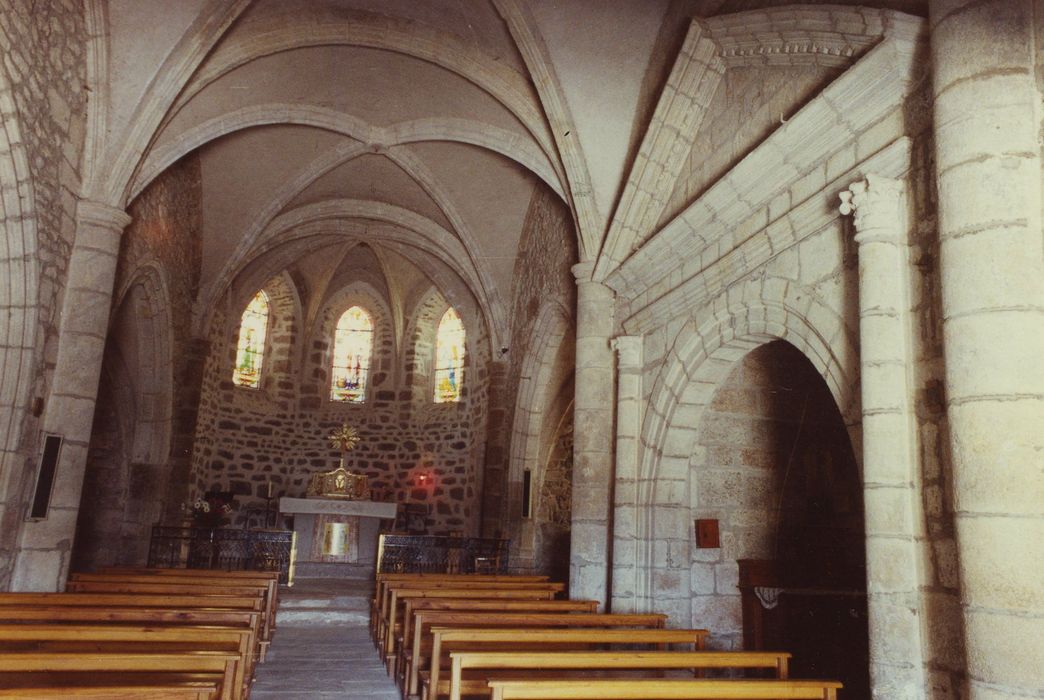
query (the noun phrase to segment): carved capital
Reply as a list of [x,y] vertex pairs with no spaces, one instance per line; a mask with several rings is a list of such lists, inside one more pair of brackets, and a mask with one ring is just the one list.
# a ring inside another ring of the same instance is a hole
[[842,215],[854,214],[856,233],[855,239],[858,244],[872,240],[893,239],[898,238],[900,226],[900,207],[902,184],[899,180],[868,174],[866,179],[852,184],[848,190],[840,193],[841,204],[839,208]]
[[610,340],[610,346],[617,354],[618,366],[620,370],[631,369],[640,369],[642,365],[643,347],[643,336],[638,335],[634,336],[618,336]]
[[77,205],[76,216],[78,226],[90,226],[110,230],[120,234],[133,219],[124,211],[101,202],[86,200],[80,200]]

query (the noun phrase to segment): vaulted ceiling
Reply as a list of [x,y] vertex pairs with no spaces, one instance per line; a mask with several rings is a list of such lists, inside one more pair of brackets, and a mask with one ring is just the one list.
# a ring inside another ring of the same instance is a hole
[[[364,240],[381,260],[408,261],[384,267],[419,272],[431,281],[453,278],[468,291],[485,318],[494,342],[506,331],[511,282],[525,215],[535,188],[546,187],[563,199],[573,213],[581,258],[595,260],[613,224],[626,233],[627,221],[611,222],[630,179],[636,182],[636,156],[693,17],[776,3],[685,0],[180,0],[176,1],[88,0],[91,99],[84,187],[95,199],[123,207],[177,159],[198,152],[202,168],[203,266],[198,308],[205,314],[227,290],[296,264],[313,266],[315,279],[334,279],[320,270]],[[411,273],[389,277],[389,285],[411,287]]]

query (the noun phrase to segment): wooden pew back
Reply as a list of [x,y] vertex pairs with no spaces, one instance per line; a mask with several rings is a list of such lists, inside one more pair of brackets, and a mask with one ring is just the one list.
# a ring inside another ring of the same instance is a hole
[[419,611],[415,613],[410,662],[405,670],[404,684],[409,695],[417,695],[420,685],[420,669],[427,659],[431,659],[430,669],[431,687],[437,687],[438,666],[432,628],[454,626],[459,627],[542,628],[643,628],[662,629],[666,624],[667,616],[663,614],[531,613],[489,613],[462,611],[436,611]]
[[[545,652],[495,651],[450,652],[450,676],[446,684],[442,683],[428,695],[429,700],[434,700],[441,695],[448,695],[450,700],[461,700],[464,676],[467,671],[475,669],[498,671],[527,669],[584,670],[644,669],[649,670],[684,669],[772,669],[779,679],[787,679],[790,654],[785,652],[633,651],[567,651]],[[470,695],[488,693],[487,674],[479,674],[479,678],[469,681],[466,692]]]
[[670,645],[683,645],[694,650],[702,650],[709,632],[703,629],[632,629],[594,628],[509,628],[469,627],[444,627],[432,626],[431,631],[431,649],[428,673],[430,687],[437,688],[441,669],[449,663],[449,652],[465,647],[472,651],[476,647],[484,650],[505,649],[536,651],[558,648],[623,645],[653,645],[664,651]]
[[784,680],[645,679],[608,679],[587,678],[583,679],[564,679],[494,680],[489,682],[493,700],[698,700],[710,699],[719,700],[745,699],[750,700],[836,700],[841,683],[830,681]]
[[144,683],[155,682],[164,686],[164,677],[180,674],[204,674],[203,680],[217,680],[219,687],[219,697],[223,700],[236,700],[242,697],[242,693],[235,683],[236,668],[241,662],[239,655],[222,652],[150,653],[21,653],[10,653],[0,653],[0,687],[12,688],[21,685],[31,687],[43,687],[59,685],[71,675],[82,675],[85,680],[104,682],[106,674],[142,674]]

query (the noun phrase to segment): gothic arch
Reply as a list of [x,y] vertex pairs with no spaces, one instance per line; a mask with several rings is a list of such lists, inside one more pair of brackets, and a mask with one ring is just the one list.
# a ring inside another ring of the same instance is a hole
[[[136,422],[130,456],[134,463],[163,465],[169,457],[173,410],[173,374],[171,302],[165,272],[158,263],[150,262],[142,266],[118,294],[114,308],[119,309],[126,303],[134,304],[133,314],[137,352],[137,366],[131,370],[136,374],[137,398]],[[112,318],[117,319],[121,315],[117,312]]]
[[349,114],[317,106],[286,103],[274,103],[246,107],[213,118],[193,127],[148,153],[131,186],[129,198],[133,199],[162,172],[186,154],[210,142],[234,132],[265,125],[286,124],[309,126],[345,135],[369,146],[364,152],[371,152],[372,146],[388,147],[426,141],[449,141],[472,145],[497,153],[518,163],[535,174],[563,199],[562,186],[547,157],[516,134],[495,126],[467,119],[449,118],[432,118],[411,120],[384,127],[377,127]]
[[[624,568],[634,567],[635,606],[649,608],[654,597],[663,606],[665,597],[675,599],[666,605],[678,616],[688,618],[689,530],[688,518],[691,502],[689,459],[706,407],[736,362],[759,345],[775,340],[785,340],[802,352],[825,380],[847,426],[857,459],[861,452],[858,394],[858,357],[853,337],[838,314],[791,283],[780,295],[763,294],[773,280],[751,280],[718,297],[704,312],[685,326],[677,336],[653,384],[642,432],[643,456],[639,468],[635,561],[616,563]],[[665,568],[675,573],[678,585],[672,591],[656,589],[656,570]]]
[[537,492],[542,482],[546,456],[541,448],[546,446],[546,439],[542,439],[545,420],[562,382],[553,382],[556,364],[563,341],[570,332],[570,314],[554,300],[545,300],[538,311],[529,336],[529,344],[522,362],[514,412],[507,483],[508,493],[507,507],[502,515],[505,523],[519,523],[518,532],[511,536],[519,553],[533,552],[536,536],[532,519],[528,523],[521,520],[521,508],[523,472],[527,469],[531,472],[533,492]]
[[406,23],[386,17],[378,19],[371,16],[357,15],[349,21],[313,21],[305,28],[292,23],[276,23],[278,18],[271,19],[268,26],[258,26],[253,34],[231,37],[189,83],[167,117],[172,117],[201,90],[214,81],[238,67],[258,58],[290,50],[322,45],[339,45],[375,48],[402,54],[436,65],[457,75],[480,88],[500,103],[520,121],[551,159],[555,153],[553,140],[545,124],[538,97],[525,76],[484,53],[450,35],[413,23]]
[[213,308],[213,299],[219,292],[222,279],[233,279],[247,263],[247,254],[258,255],[271,245],[283,244],[295,238],[335,232],[357,218],[385,225],[377,229],[372,223],[365,230],[372,235],[380,231],[380,239],[392,240],[425,250],[447,265],[463,280],[479,306],[495,343],[503,336],[506,322],[502,301],[487,272],[477,267],[460,239],[432,220],[401,207],[365,200],[335,199],[298,207],[273,219],[256,238],[249,251],[244,244],[204,298],[203,308]]
[[13,93],[6,69],[0,64],[0,171],[3,175],[4,186],[0,201],[0,240],[4,241],[0,261],[0,276],[9,292],[0,298],[0,314],[9,320],[0,327],[0,502],[4,501],[13,476],[21,473],[20,463],[26,458],[19,450],[34,374],[38,327],[38,296],[37,227],[34,186],[28,165],[29,159]]

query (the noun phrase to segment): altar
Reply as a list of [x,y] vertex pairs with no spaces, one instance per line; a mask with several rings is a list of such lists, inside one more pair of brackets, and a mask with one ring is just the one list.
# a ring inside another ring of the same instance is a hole
[[378,532],[383,519],[393,520],[396,516],[397,507],[394,503],[314,497],[310,498],[283,497],[278,500],[280,513],[294,516],[294,530],[297,536],[297,564],[351,564],[369,568],[375,566],[377,550]]

